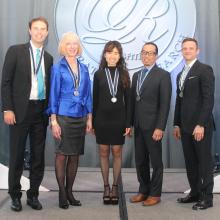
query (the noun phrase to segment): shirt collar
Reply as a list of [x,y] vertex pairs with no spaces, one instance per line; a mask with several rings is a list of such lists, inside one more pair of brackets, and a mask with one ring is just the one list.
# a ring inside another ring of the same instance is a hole
[[144,66],[143,69],[145,68],[148,69],[148,72],[156,65],[154,64],[150,66]]
[[196,58],[188,64],[185,64],[186,67],[187,65],[190,69],[197,60],[197,58]]
[[40,53],[42,51],[43,47],[43,46],[39,48],[36,47],[30,39],[30,44],[34,52],[36,52],[37,49],[40,49]]

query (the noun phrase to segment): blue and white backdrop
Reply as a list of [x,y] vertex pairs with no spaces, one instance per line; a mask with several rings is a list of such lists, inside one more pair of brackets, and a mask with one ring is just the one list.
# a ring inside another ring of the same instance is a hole
[[[216,130],[213,137],[213,155],[220,152],[220,94],[219,90],[220,86],[220,64],[219,60],[220,50],[220,37],[219,29],[220,25],[219,6],[219,0],[208,1],[204,0],[110,0],[12,0],[1,0],[0,15],[0,71],[2,68],[5,54],[8,47],[13,44],[22,43],[28,41],[28,21],[33,18],[41,15],[47,18],[49,22],[49,35],[46,48],[54,57],[56,62],[59,58],[57,51],[57,45],[60,38],[64,32],[73,31],[77,33],[81,39],[84,51],[80,59],[88,65],[90,72],[91,81],[98,65],[103,47],[106,42],[110,40],[117,40],[122,43],[126,60],[128,65],[130,76],[141,67],[140,51],[143,44],[148,41],[153,41],[159,46],[159,54],[158,65],[170,72],[173,86],[173,92],[170,112],[167,127],[163,141],[163,159],[165,167],[171,167],[173,168],[184,167],[184,161],[182,151],[181,144],[173,139],[172,134],[173,126],[172,126],[176,87],[175,82],[177,73],[181,70],[183,63],[180,49],[181,47],[181,42],[184,37],[191,37],[195,36],[198,39],[201,50],[199,58],[201,61],[210,64],[213,68],[215,73],[216,81],[215,102],[214,115],[216,123]],[[86,140],[85,155],[81,157],[80,166],[99,166],[98,151],[95,139],[92,135],[87,135]],[[8,128],[4,125],[1,116],[0,123],[0,163],[8,163]],[[128,139],[123,149],[123,167],[134,167],[134,148],[133,139]],[[53,165],[54,150],[53,139],[48,128],[46,152],[46,165]]]

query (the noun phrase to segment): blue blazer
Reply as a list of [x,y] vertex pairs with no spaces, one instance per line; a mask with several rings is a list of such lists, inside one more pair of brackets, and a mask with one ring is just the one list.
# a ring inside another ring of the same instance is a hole
[[77,61],[79,65],[80,82],[79,89],[79,96],[74,96],[74,82],[72,74],[69,69],[66,59],[63,57],[57,64],[52,65],[51,75],[50,94],[49,99],[48,114],[52,114],[68,116],[73,117],[83,117],[92,112],[91,84],[88,69],[85,64],[81,63],[82,62]]

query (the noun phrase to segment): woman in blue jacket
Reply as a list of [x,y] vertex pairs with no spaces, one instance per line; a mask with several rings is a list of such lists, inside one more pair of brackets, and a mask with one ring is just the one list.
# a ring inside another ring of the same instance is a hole
[[72,193],[72,188],[75,178],[77,172],[79,156],[84,153],[85,133],[90,131],[92,129],[91,114],[92,110],[91,87],[88,68],[76,58],[81,55],[82,49],[79,37],[74,33],[68,32],[63,35],[58,48],[59,53],[63,56],[59,62],[52,67],[51,82],[49,105],[48,112],[50,113],[51,117],[52,134],[56,140],[56,147],[55,168],[56,176],[59,188],[59,208],[67,209],[69,205],[77,206],[81,205],[80,201],[75,199]]

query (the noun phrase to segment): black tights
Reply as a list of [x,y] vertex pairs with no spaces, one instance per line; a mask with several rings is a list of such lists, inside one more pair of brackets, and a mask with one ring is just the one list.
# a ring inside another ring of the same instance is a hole
[[[59,188],[59,192],[61,193],[63,197],[67,197],[66,196],[70,199],[73,199],[72,191],[73,183],[74,183],[78,167],[79,156],[77,155],[70,155],[56,154],[55,161],[55,169],[56,177],[58,184]],[[66,176],[66,180],[65,178]]]
[[[109,162],[110,146],[106,145],[100,145],[99,149],[100,155],[100,160],[101,168],[104,184],[105,185],[109,185]],[[122,149],[120,145],[113,145],[111,149],[113,157],[113,185],[117,185],[118,184],[118,180],[121,172],[122,154]]]

